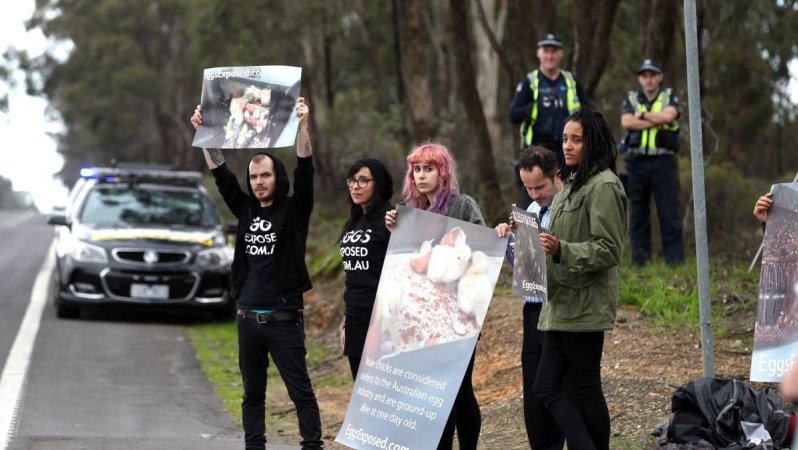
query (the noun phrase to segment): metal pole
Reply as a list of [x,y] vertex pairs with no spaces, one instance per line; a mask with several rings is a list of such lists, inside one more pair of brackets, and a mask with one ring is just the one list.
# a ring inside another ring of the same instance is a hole
[[688,89],[688,99],[694,215],[699,303],[703,373],[704,377],[715,377],[715,372],[713,346],[714,348],[711,318],[711,307],[706,220],[706,209],[704,179],[702,127],[701,122],[700,80],[698,68],[697,22],[695,0],[684,0],[685,46]]

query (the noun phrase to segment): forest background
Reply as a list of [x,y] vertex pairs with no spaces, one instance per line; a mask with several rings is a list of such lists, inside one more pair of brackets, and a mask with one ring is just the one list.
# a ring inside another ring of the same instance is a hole
[[[47,54],[33,58],[12,48],[2,56],[0,76],[19,68],[27,72],[27,90],[48,99],[50,113],[64,121],[64,132],[57,136],[58,151],[66,161],[60,175],[69,187],[82,166],[107,164],[112,160],[174,164],[179,169],[205,170],[199,151],[190,145],[193,134],[188,118],[198,100],[204,67],[283,64],[303,67],[302,93],[312,107],[312,138],[316,154],[318,203],[339,211],[346,199],[342,179],[350,163],[365,154],[385,159],[397,180],[402,178],[405,156],[414,144],[432,138],[452,148],[459,165],[462,190],[476,197],[492,223],[506,216],[507,205],[517,200],[510,163],[518,151],[517,129],[508,122],[507,110],[517,83],[537,65],[535,42],[545,33],[554,32],[566,43],[563,67],[574,72],[595,107],[606,115],[620,141],[620,106],[628,91],[638,88],[635,71],[642,58],[654,58],[665,70],[665,85],[673,87],[682,99],[681,202],[688,243],[693,241],[682,2],[674,0],[260,0],[189,0],[131,1],[36,0],[36,11],[26,25],[71,48],[66,59]],[[740,223],[750,222],[750,210],[756,197],[774,182],[791,179],[798,166],[798,154],[788,146],[796,140],[796,105],[790,101],[788,64],[798,56],[798,6],[795,1],[698,0],[697,6],[708,221],[711,247],[740,253],[753,241],[740,238]],[[226,152],[230,164],[243,168],[249,152]]]
[[[306,297],[313,334],[309,350],[312,375],[328,404],[323,406],[326,438],[334,435],[351,388],[336,337],[341,314],[341,268],[336,241],[348,209],[344,173],[353,161],[368,154],[385,160],[399,186],[407,153],[415,144],[432,138],[450,147],[458,162],[462,190],[478,200],[491,226],[507,217],[509,204],[518,200],[511,163],[518,153],[518,132],[507,120],[509,104],[518,81],[537,66],[535,42],[545,33],[554,32],[565,42],[564,68],[574,71],[594,105],[614,127],[616,141],[621,139],[620,111],[628,91],[638,89],[636,68],[644,58],[654,58],[665,71],[665,85],[675,88],[682,102],[679,197],[688,248],[694,244],[682,1],[673,0],[36,0],[37,10],[27,23],[58,43],[60,52],[35,57],[9,47],[0,59],[0,80],[12,83],[14,70],[27,71],[27,92],[47,98],[50,115],[63,121],[63,132],[55,137],[65,163],[59,177],[70,187],[82,166],[109,164],[110,160],[173,164],[178,169],[207,171],[199,150],[190,146],[194,132],[188,120],[199,99],[204,67],[294,65],[303,67],[302,93],[311,107],[311,135],[315,152],[317,203],[310,232],[309,260],[316,288]],[[798,61],[798,0],[697,0],[706,204],[719,375],[747,379],[759,273],[745,273],[763,235],[751,213],[755,200],[774,183],[792,180],[798,170],[798,106],[791,101],[789,64]],[[672,388],[701,374],[694,258],[677,269],[658,263],[639,269],[628,267],[628,255],[624,261],[618,322],[608,340],[602,370],[613,419],[613,449],[641,449],[649,428],[667,415]],[[509,293],[508,273],[502,274],[480,346],[474,382],[486,417],[481,438],[486,448],[521,448],[526,446],[521,424],[518,303]],[[232,415],[239,413],[240,377],[235,370],[234,328],[227,323],[198,324],[190,335],[203,365]],[[0,209],[25,205],[8,180],[0,178]],[[224,155],[237,174],[243,174],[251,152],[228,150]],[[277,412],[277,420],[290,436],[293,414]],[[277,149],[288,162],[293,149]]]

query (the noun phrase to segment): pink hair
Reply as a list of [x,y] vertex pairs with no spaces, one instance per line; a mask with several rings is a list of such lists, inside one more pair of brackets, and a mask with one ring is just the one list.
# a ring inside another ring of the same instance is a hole
[[[449,150],[441,144],[433,142],[427,142],[416,147],[407,157],[407,168],[402,191],[405,203],[409,206],[442,214],[446,214],[452,197],[459,192],[456,171],[456,164]],[[418,191],[415,183],[413,167],[417,164],[433,165],[438,171],[438,189],[431,205],[426,195]]]

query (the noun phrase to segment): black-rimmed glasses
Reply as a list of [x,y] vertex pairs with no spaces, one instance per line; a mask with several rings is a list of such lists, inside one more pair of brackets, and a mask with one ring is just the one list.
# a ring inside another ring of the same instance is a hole
[[355,184],[359,187],[361,188],[365,188],[368,184],[369,182],[373,180],[373,178],[361,178],[355,179],[351,178],[347,178],[346,181],[348,187],[352,188]]

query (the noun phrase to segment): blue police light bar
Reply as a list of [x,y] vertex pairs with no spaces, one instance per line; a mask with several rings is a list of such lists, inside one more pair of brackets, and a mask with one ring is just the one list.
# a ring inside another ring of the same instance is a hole
[[[166,169],[166,166],[148,165],[140,165],[140,168],[131,168],[95,167],[81,168],[80,172],[81,178],[92,178],[105,183],[116,182],[130,181],[141,182],[156,182],[186,184],[195,184],[200,182],[202,177],[201,173],[194,171],[176,171]],[[156,167],[152,169],[148,169],[145,167]]]

